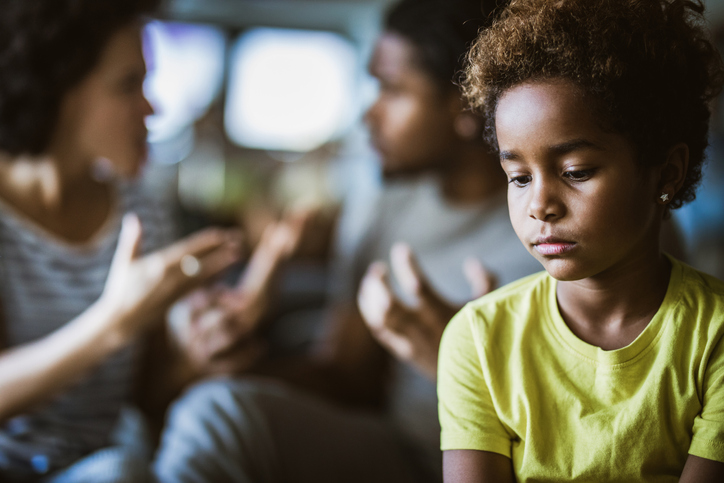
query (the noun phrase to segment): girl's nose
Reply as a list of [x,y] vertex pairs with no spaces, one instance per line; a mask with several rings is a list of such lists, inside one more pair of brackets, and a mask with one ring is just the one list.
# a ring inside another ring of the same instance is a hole
[[534,182],[531,191],[531,198],[529,204],[529,216],[540,221],[551,222],[563,216],[565,212],[565,207],[560,198],[553,183],[544,179],[540,178]]

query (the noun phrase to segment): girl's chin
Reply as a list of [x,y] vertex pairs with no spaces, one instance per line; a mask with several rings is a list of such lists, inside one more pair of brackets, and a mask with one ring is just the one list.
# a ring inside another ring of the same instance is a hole
[[568,259],[543,259],[545,260],[540,260],[549,275],[559,281],[563,282],[580,280],[591,275],[586,272],[572,260]]

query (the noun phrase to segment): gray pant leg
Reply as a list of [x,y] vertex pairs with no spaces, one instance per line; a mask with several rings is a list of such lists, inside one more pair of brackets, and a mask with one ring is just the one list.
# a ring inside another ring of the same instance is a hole
[[171,412],[154,467],[158,480],[164,483],[195,483],[218,482],[267,483],[346,482],[404,483],[413,481],[410,466],[390,429],[376,418],[344,410],[272,381],[219,379],[203,383],[193,388],[176,403]]
[[46,483],[146,483],[152,481],[148,458],[140,453],[128,448],[119,446],[102,449],[87,456],[57,474],[42,480]]

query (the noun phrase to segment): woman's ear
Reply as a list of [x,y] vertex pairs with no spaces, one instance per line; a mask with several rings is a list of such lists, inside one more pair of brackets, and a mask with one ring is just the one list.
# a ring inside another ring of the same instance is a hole
[[454,118],[454,130],[458,137],[466,141],[471,141],[481,138],[482,123],[480,118],[469,112],[461,112]]
[[662,203],[665,204],[672,199],[681,188],[685,180],[688,171],[689,155],[689,150],[687,145],[683,143],[678,143],[668,150],[666,162],[661,167],[659,185],[659,194],[657,195]]

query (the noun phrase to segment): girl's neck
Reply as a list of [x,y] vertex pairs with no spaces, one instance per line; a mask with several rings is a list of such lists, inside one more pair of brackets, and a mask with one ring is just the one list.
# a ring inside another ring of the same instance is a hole
[[561,315],[573,333],[586,342],[606,350],[618,349],[629,345],[646,327],[661,306],[667,291],[671,268],[669,260],[659,252],[658,240],[654,239],[651,245],[652,249],[643,251],[637,256],[596,276],[576,281],[558,282],[557,299]]
[[503,191],[506,187],[506,177],[496,156],[488,152],[486,148],[478,145],[469,144],[461,149],[460,153],[451,164],[446,165],[442,173],[442,185],[444,197],[450,202],[456,204],[471,204],[481,202]]

